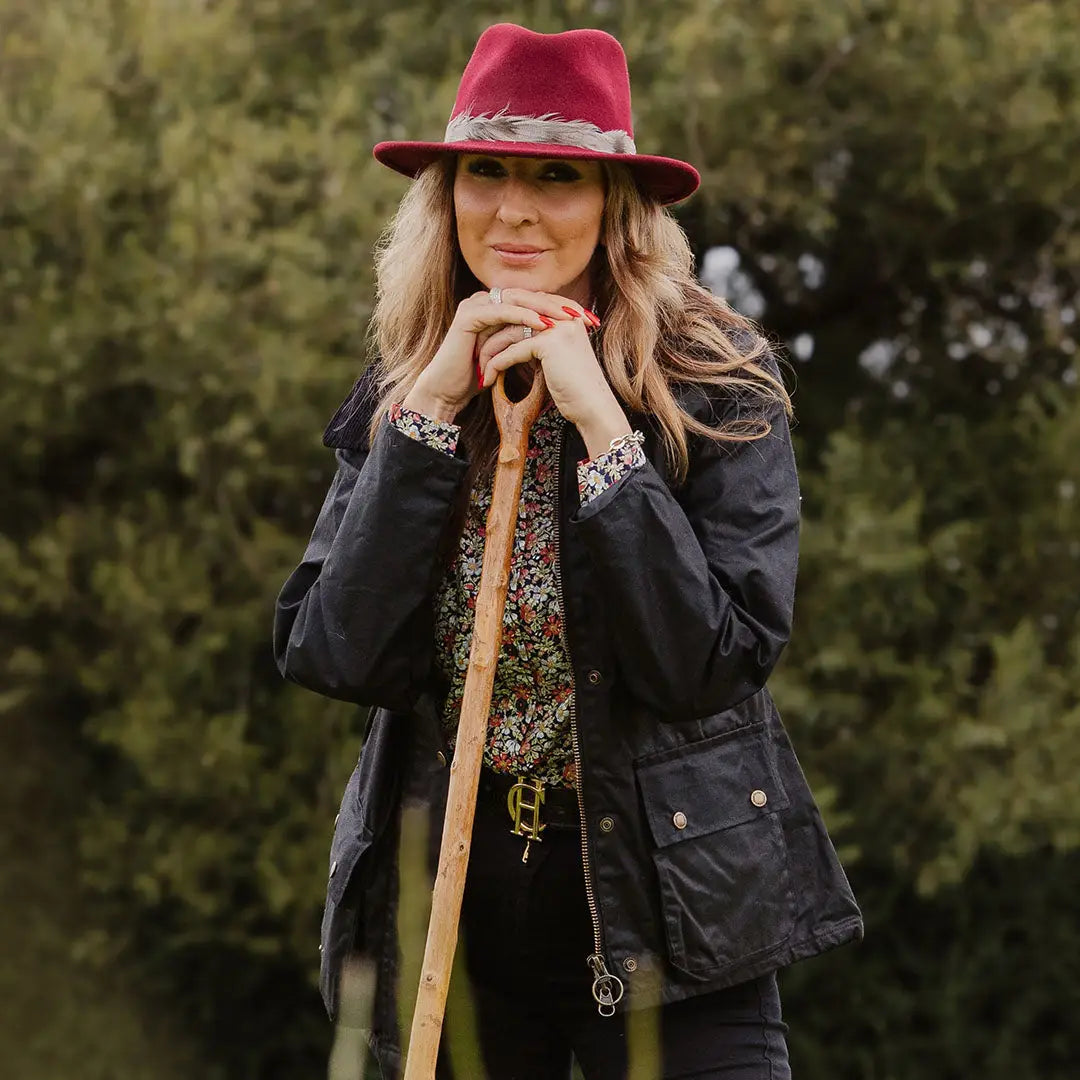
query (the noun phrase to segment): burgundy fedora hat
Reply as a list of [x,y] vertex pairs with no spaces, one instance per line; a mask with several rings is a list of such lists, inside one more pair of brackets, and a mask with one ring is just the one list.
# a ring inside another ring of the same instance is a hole
[[442,142],[384,141],[373,147],[375,159],[410,178],[446,152],[620,161],[630,166],[642,188],[664,204],[676,203],[694,193],[701,180],[695,167],[673,158],[637,154],[633,136],[629,77],[625,53],[617,39],[601,30],[583,29],[544,35],[511,23],[491,25],[480,37],[463,74],[445,135]]

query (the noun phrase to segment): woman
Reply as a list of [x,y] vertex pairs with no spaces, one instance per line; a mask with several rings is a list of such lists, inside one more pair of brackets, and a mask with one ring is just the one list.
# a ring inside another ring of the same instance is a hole
[[657,1002],[664,1077],[784,1078],[790,1075],[775,972],[781,967],[862,936],[862,918],[764,681],[789,637],[796,571],[799,494],[788,429],[789,403],[774,360],[753,327],[696,283],[686,237],[663,207],[694,192],[698,173],[684,162],[636,154],[625,55],[616,39],[592,29],[545,36],[505,23],[484,32],[465,71],[442,143],[380,143],[376,158],[415,179],[377,254],[376,355],[324,435],[339,465],[304,558],[279,595],[274,646],[282,674],[320,693],[376,707],[335,828],[322,937],[322,992],[333,1016],[342,961],[355,953],[375,961],[378,978],[371,1044],[385,1077],[401,1067],[396,1011],[397,852],[403,804],[427,805],[437,842],[467,665],[497,439],[489,391],[500,371],[521,390],[541,364],[550,397],[530,436],[462,917],[465,959],[487,1074],[492,1080],[568,1078],[573,1055],[589,1080],[625,1077],[628,1008]]

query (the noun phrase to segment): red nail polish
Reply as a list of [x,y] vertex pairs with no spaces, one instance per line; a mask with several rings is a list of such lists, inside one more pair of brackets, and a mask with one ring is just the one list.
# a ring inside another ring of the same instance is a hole
[[476,375],[478,384],[480,388],[483,388],[483,375],[481,365],[477,361],[476,371]]
[[590,310],[586,308],[584,311],[587,318],[593,323],[594,327],[598,327],[600,325],[600,321],[598,317]]
[[564,311],[569,315],[575,318],[579,318],[581,317],[580,313],[573,309],[567,306],[563,306],[562,309]]
[[539,317],[542,322],[549,328],[555,327],[555,321],[546,316],[540,315]]

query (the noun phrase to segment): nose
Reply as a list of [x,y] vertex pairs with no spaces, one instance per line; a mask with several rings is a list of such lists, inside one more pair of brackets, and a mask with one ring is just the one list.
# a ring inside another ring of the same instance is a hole
[[516,177],[508,177],[501,187],[499,206],[496,214],[500,222],[510,227],[518,227],[524,224],[535,223],[537,219],[537,213],[531,185],[523,179]]

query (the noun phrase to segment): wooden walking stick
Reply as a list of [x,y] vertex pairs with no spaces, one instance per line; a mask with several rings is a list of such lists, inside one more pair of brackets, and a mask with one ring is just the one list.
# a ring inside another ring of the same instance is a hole
[[529,394],[516,403],[509,400],[504,389],[505,372],[500,372],[491,393],[500,436],[500,447],[486,523],[485,546],[475,613],[475,622],[450,777],[447,805],[420,982],[411,1029],[404,1080],[433,1080],[459,924],[494,677],[500,645],[512,550],[530,431],[542,407],[546,389],[542,369],[537,362]]

